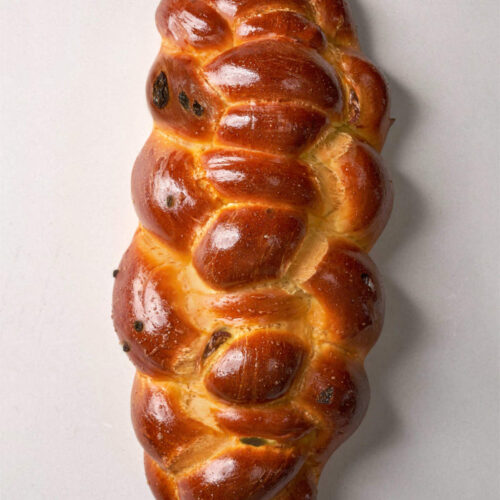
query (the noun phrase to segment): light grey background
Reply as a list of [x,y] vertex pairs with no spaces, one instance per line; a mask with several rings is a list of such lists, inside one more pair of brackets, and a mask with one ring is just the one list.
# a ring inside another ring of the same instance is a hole
[[[137,500],[150,498],[142,471],[142,454],[129,422],[129,395],[134,370],[120,349],[110,321],[111,274],[137,226],[128,188],[132,164],[152,126],[143,95],[146,76],[160,44],[153,22],[156,1],[1,0],[0,50],[1,242],[2,259],[0,417],[0,498],[7,500],[64,499],[86,500],[101,499]],[[366,419],[357,434],[334,455],[322,478],[320,500],[439,499],[491,500],[499,498],[499,264],[499,42],[496,32],[500,21],[498,0],[357,0],[352,2],[366,53],[389,75],[396,121],[385,151],[397,194],[392,221],[372,254],[385,277],[388,304],[385,331],[366,363],[372,386],[372,402]]]

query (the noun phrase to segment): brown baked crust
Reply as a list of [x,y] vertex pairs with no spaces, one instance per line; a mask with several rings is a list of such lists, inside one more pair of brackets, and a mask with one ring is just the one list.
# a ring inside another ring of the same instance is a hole
[[390,126],[388,89],[382,75],[360,52],[352,18],[344,0],[162,0],[155,19],[163,42],[148,79],[147,96],[155,126],[134,167],[131,192],[141,224],[114,277],[113,320],[123,348],[138,369],[132,395],[132,420],[138,438],[145,451],[146,476],[156,498],[166,500],[240,499],[306,500],[316,498],[319,475],[330,455],[358,426],[366,410],[370,394],[362,362],[381,332],[384,312],[383,292],[377,270],[367,253],[386,226],[392,207],[392,186],[379,154]]

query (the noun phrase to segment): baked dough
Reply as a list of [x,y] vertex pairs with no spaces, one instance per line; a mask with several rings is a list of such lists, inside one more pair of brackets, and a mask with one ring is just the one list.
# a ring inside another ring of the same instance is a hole
[[148,79],[147,96],[155,126],[133,169],[132,191],[140,225],[115,275],[112,319],[124,350],[138,369],[132,395],[133,425],[145,452],[146,474],[156,499],[180,500],[315,499],[320,472],[330,455],[358,427],[368,404],[368,387],[363,366],[364,358],[379,336],[383,321],[384,299],[377,270],[367,253],[383,230],[392,208],[392,186],[379,154],[390,125],[387,85],[377,69],[361,54],[349,12],[343,0],[163,0],[155,17],[163,42]]

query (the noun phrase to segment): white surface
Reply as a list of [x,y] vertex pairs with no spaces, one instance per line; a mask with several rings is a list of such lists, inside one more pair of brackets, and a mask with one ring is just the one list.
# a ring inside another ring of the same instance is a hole
[[[77,500],[150,498],[142,470],[142,454],[129,422],[129,393],[134,369],[119,348],[110,319],[111,273],[131,239],[136,223],[129,193],[129,179],[133,162],[152,125],[144,99],[144,82],[160,43],[153,22],[156,1],[1,0],[1,75],[1,238],[2,264],[1,333],[0,496],[2,500],[68,499]],[[393,174],[397,198],[391,222],[373,254],[385,278],[388,302],[386,328],[367,365],[373,391],[369,414],[357,434],[335,454],[322,479],[320,500],[439,499],[491,500],[499,498],[499,310],[499,148],[498,0],[356,0],[354,9],[366,52],[384,69],[390,79],[396,120],[384,155]]]

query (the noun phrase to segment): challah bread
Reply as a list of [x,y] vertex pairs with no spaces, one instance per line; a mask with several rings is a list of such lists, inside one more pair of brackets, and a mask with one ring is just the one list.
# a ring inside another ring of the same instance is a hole
[[144,449],[147,478],[156,498],[169,500],[246,499],[302,500],[315,498],[320,471],[331,454],[358,427],[367,407],[369,392],[362,361],[379,336],[383,321],[384,299],[376,267],[367,254],[386,224],[392,207],[391,183],[379,155],[390,125],[387,86],[377,69],[361,55],[350,14],[343,0],[162,0],[155,17],[163,42],[147,83],[147,96],[155,126],[133,169],[132,194],[141,224],[114,277],[113,320],[124,350],[138,369],[132,395],[133,426]]

